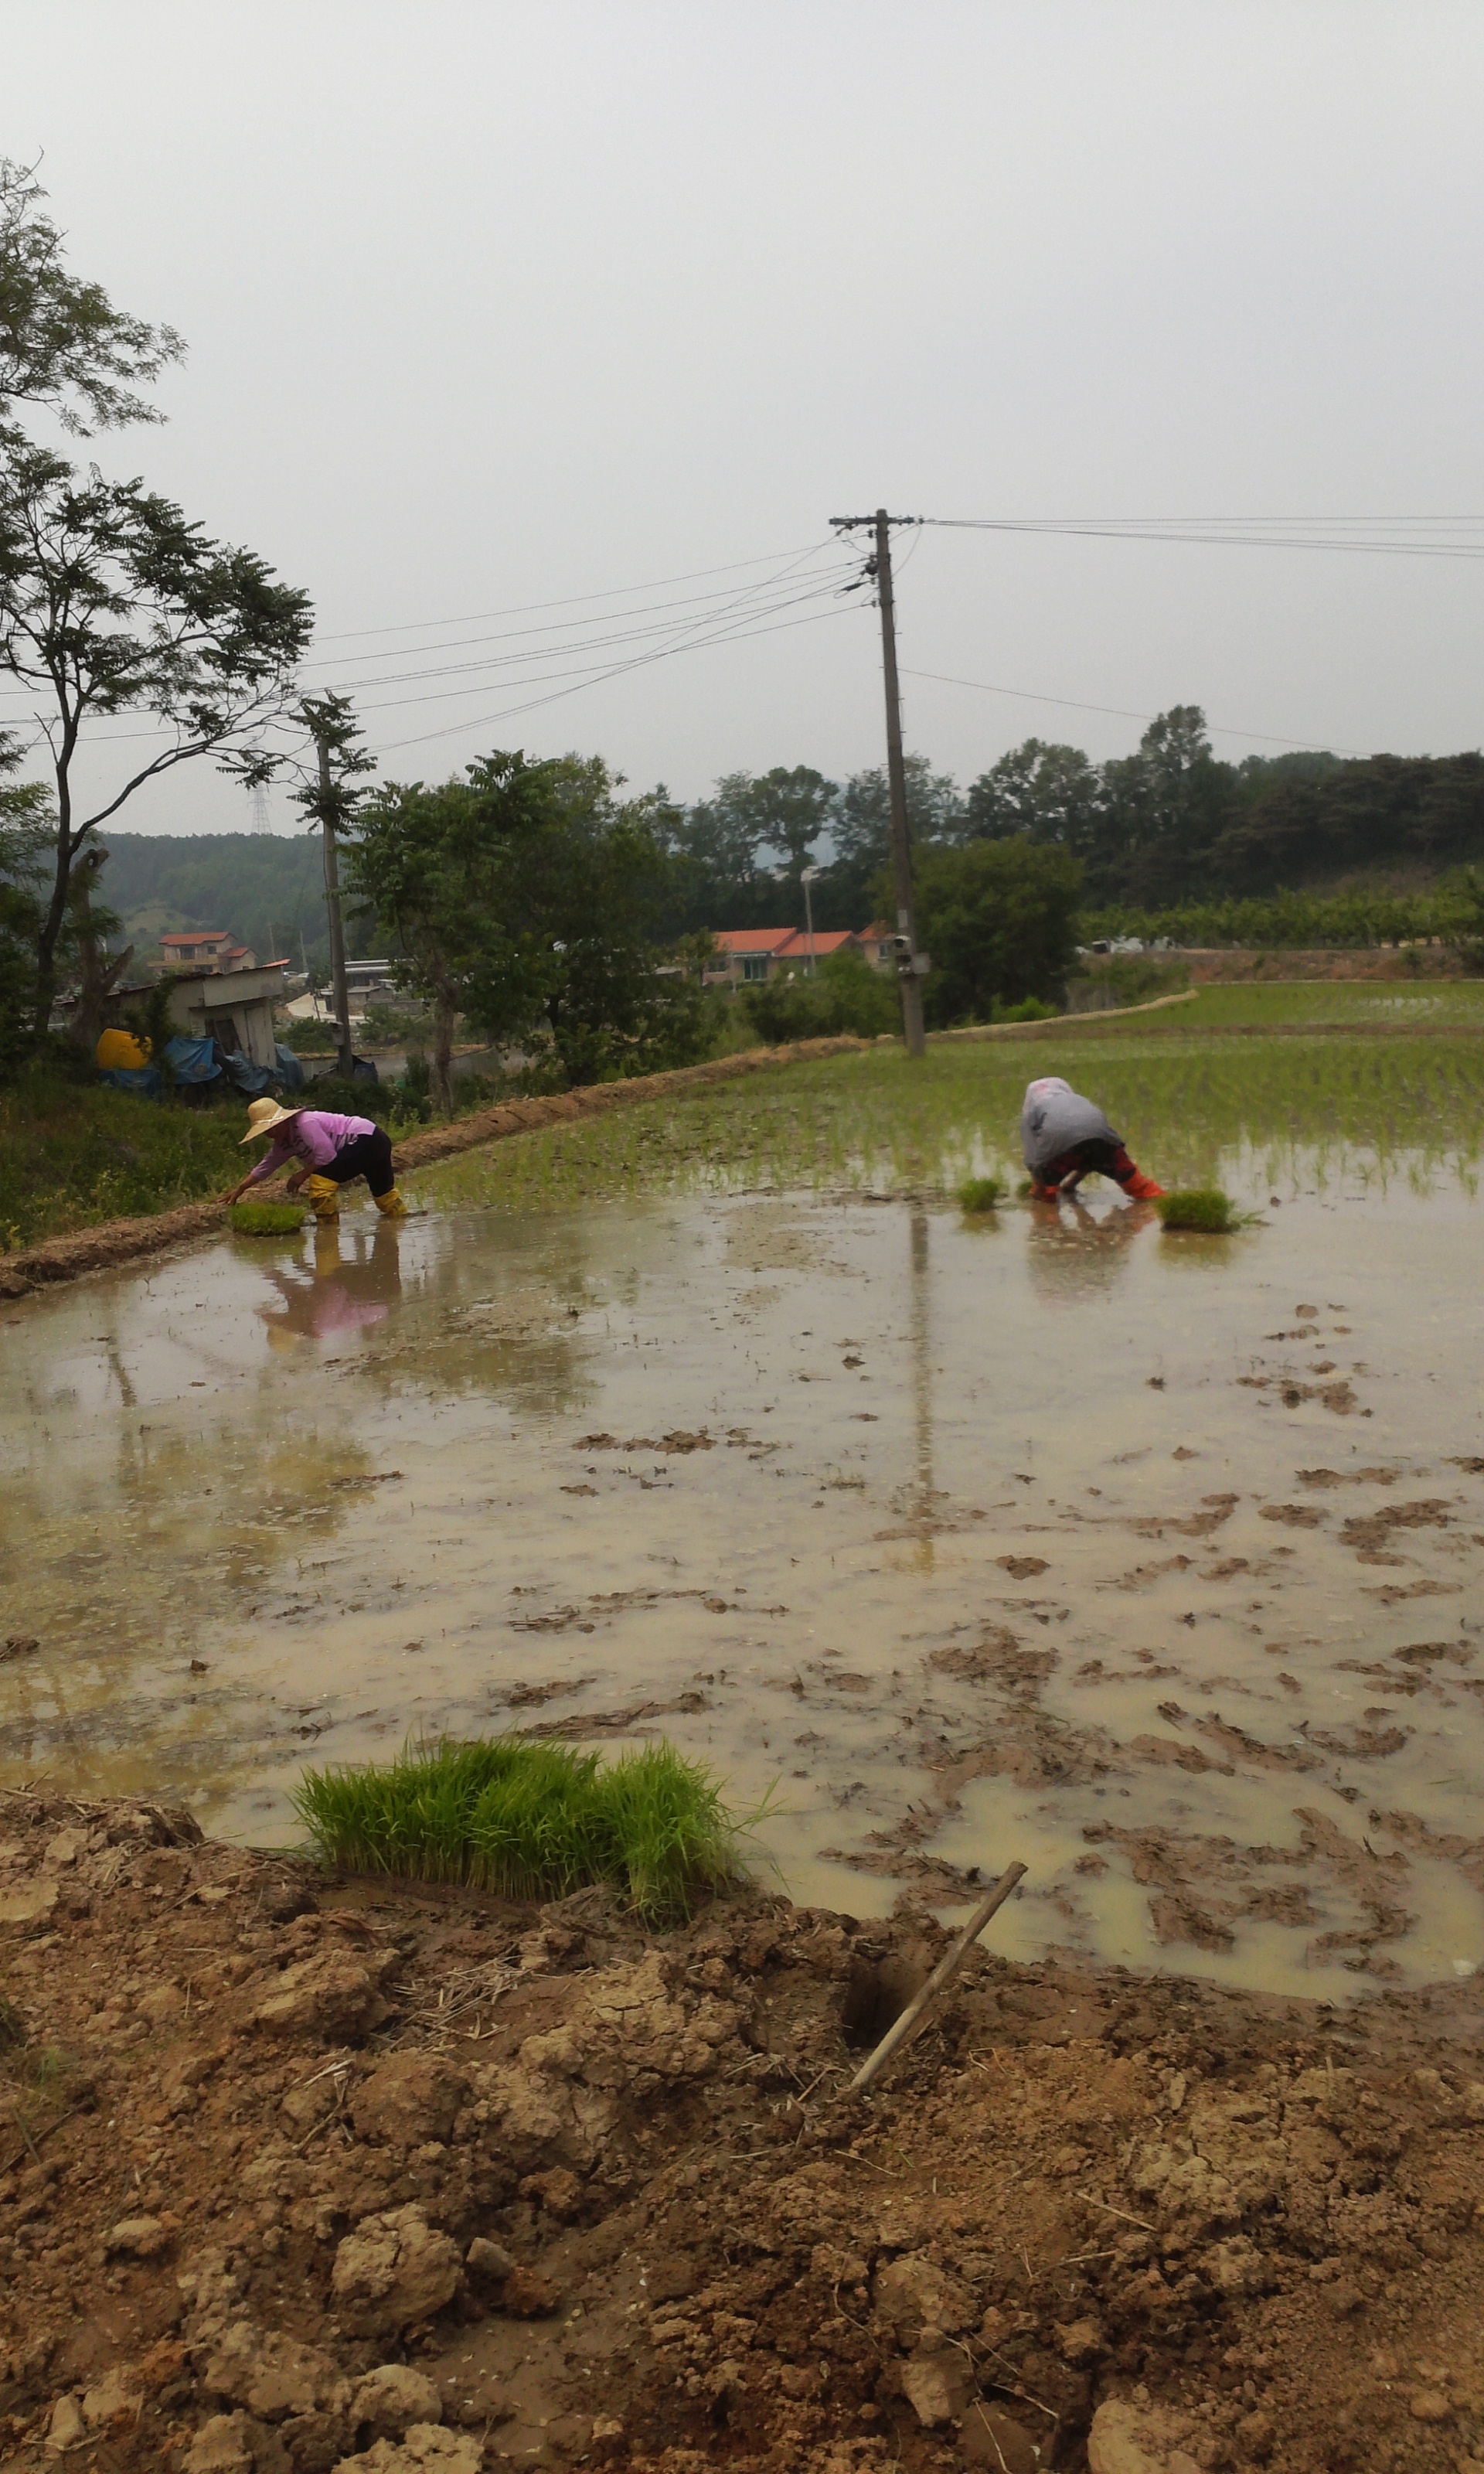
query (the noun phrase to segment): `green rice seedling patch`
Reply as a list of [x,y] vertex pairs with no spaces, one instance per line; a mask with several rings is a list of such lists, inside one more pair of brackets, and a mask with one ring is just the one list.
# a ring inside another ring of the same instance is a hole
[[1072,1031],[1051,1042],[943,1044],[915,1063],[895,1047],[790,1067],[498,1143],[418,1174],[419,1197],[433,1205],[539,1213],[647,1195],[808,1190],[838,1193],[936,1193],[948,1200],[969,1176],[1019,1177],[1018,1115],[1027,1079],[1056,1071],[1102,1104],[1142,1168],[1169,1188],[1248,1180],[1254,1191],[1285,1176],[1386,1177],[1403,1158],[1408,1172],[1473,1179],[1484,1120],[1484,1039],[1356,1039],[1315,1031],[1273,1040],[1155,1032],[1131,1026],[1118,1037]]
[[1206,1187],[1167,1193],[1155,1201],[1155,1208],[1166,1231],[1228,1235],[1241,1228],[1248,1221],[1227,1194],[1219,1188]]
[[305,1215],[303,1205],[288,1202],[254,1201],[237,1203],[228,1207],[225,1216],[227,1227],[237,1234],[251,1236],[279,1236],[295,1233],[302,1226]]
[[975,1215],[993,1211],[1003,1198],[1006,1188],[1004,1180],[994,1175],[967,1178],[958,1186],[956,1199],[965,1214]]
[[613,1884],[649,1920],[686,1915],[699,1897],[741,1881],[740,1829],[708,1771],[663,1742],[625,1755],[604,1766],[595,1753],[508,1736],[409,1746],[392,1764],[333,1767],[306,1772],[293,1801],[321,1860],[337,1868],[439,1881],[467,1881],[498,1896],[552,1899],[593,1881]]

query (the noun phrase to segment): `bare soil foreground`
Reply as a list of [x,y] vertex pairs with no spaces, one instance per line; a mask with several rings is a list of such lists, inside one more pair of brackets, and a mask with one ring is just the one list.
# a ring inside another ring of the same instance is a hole
[[909,1904],[870,1924],[768,1898],[713,1906],[683,1931],[647,1940],[602,1891],[522,1910],[479,1896],[326,1880],[297,1860],[210,1844],[184,1811],[37,1793],[7,1796],[0,1907],[8,1992],[3,2097],[12,2126],[0,2180],[0,2464],[229,2474],[473,2474],[501,2465],[607,2464],[649,2474],[887,2474],[890,2468],[1161,2474],[1233,2468],[1469,2474],[1484,2450],[1484,2000],[1479,1979],[1340,2011],[1198,1983],[974,1955],[938,2021],[864,2099],[845,2080],[943,1946],[939,1927]]

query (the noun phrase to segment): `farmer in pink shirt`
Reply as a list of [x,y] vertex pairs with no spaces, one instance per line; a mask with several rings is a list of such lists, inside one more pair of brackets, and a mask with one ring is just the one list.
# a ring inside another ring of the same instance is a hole
[[286,1185],[291,1194],[305,1186],[318,1222],[332,1223],[338,1219],[340,1186],[364,1176],[379,1211],[392,1219],[405,1217],[405,1207],[395,1183],[390,1137],[371,1120],[306,1108],[287,1108],[264,1097],[251,1104],[245,1145],[272,1132],[274,1139],[270,1152],[225,1199],[228,1204],[237,1201],[251,1186],[269,1178],[290,1157],[298,1163]]

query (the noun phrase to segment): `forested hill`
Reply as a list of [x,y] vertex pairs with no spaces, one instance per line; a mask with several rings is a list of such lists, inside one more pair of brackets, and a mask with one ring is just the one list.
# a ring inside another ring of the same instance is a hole
[[[263,957],[287,956],[299,962],[301,938],[310,964],[327,962],[328,948],[323,887],[323,857],[318,835],[228,834],[190,836],[154,836],[106,831],[104,839],[110,855],[101,890],[141,957],[163,932],[200,927],[227,929]],[[351,952],[361,950],[347,922]]]
[[[1068,852],[1081,862],[1086,903],[1149,909],[1321,888],[1352,879],[1421,885],[1460,866],[1484,867],[1484,754],[1348,760],[1318,751],[1228,764],[1213,756],[1200,708],[1185,705],[1157,717],[1134,754],[1096,765],[1077,747],[1028,740],[964,787],[918,754],[907,759],[908,813],[922,846],[1017,837]],[[726,776],[709,799],[688,808],[645,801],[673,866],[667,934],[803,921],[802,868],[814,861],[813,920],[818,929],[860,927],[876,908],[889,843],[889,804],[884,767],[836,782],[807,766]],[[327,946],[319,837],[236,834],[170,837],[110,832],[103,894],[142,956],[164,930],[219,926],[253,947],[324,967]],[[385,934],[347,904],[347,947],[353,956],[386,950]]]

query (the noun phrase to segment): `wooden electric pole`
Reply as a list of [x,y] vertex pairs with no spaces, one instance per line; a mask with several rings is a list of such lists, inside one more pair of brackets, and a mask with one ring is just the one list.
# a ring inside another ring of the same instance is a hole
[[875,546],[873,568],[881,618],[893,871],[897,911],[897,948],[905,1048],[911,1057],[925,1055],[922,981],[928,967],[928,957],[918,949],[900,716],[890,536],[891,522],[916,521],[891,518],[885,508],[877,508],[874,517],[829,520],[839,529],[874,526]]
[[347,1080],[353,1079],[354,1070],[337,851],[333,819],[334,803],[328,741],[323,735],[317,740],[323,849],[324,881],[330,942],[332,990],[337,1031],[337,1073]]

